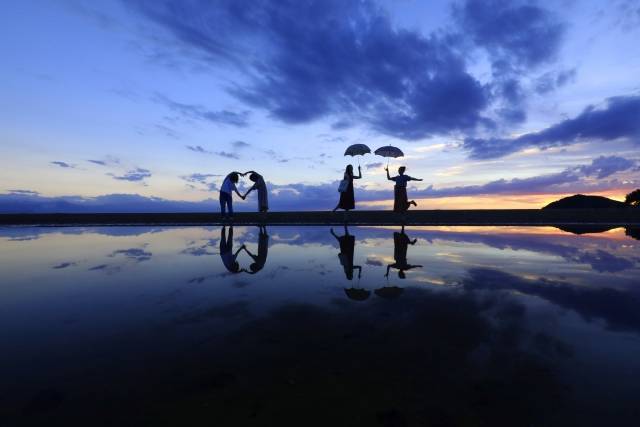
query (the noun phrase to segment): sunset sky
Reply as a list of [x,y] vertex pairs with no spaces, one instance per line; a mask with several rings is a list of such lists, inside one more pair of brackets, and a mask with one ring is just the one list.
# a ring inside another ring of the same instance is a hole
[[[337,185],[346,164],[359,161],[342,155],[349,144],[365,143],[373,150],[386,144],[402,148],[406,157],[390,161],[392,169],[405,164],[409,175],[425,179],[408,192],[424,208],[536,208],[563,196],[578,193],[600,194],[618,198],[640,186],[640,0],[456,1],[239,0],[219,1],[128,0],[124,1],[36,0],[5,2],[0,17],[1,91],[0,102],[0,211],[157,210],[217,210],[218,189],[225,174],[234,170],[258,170],[270,186],[272,210],[331,209],[338,199]],[[368,154],[360,159],[364,178],[356,182],[356,208],[385,208],[393,196],[392,184],[384,178],[384,158]],[[255,199],[249,198],[239,209],[255,210]]]

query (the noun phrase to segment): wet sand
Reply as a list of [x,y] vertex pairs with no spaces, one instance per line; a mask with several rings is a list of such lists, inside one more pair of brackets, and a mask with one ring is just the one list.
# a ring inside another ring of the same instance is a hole
[[[388,211],[362,211],[340,212],[318,211],[256,213],[252,212],[235,213],[232,223],[242,225],[262,224],[287,225],[333,225],[346,223],[356,225],[393,225],[397,224],[416,225],[463,225],[467,226],[484,225],[528,225],[539,226],[606,225],[616,226],[631,225],[640,225],[640,209],[574,209],[542,210],[538,209],[464,210],[416,210],[401,214]],[[62,214],[0,214],[0,225],[58,226],[83,225],[212,225],[228,223],[232,221],[222,219],[218,212],[210,213],[130,213]]]

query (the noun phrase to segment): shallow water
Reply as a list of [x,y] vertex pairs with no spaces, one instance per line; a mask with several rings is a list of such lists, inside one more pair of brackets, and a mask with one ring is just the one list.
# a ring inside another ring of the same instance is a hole
[[0,228],[0,425],[285,425],[364,425],[368,426],[479,425],[635,425],[640,414],[640,243],[620,229],[602,233],[577,235],[551,228],[465,227],[420,227],[350,228],[346,237],[344,228],[308,227],[235,227],[231,243],[228,227],[221,246],[221,228],[188,227],[182,228],[112,227],[104,228]]

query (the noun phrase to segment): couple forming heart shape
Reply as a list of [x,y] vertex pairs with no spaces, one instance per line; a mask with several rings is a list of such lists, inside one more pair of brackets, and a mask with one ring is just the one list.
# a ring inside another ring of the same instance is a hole
[[[220,191],[220,198],[219,196],[222,217],[230,218],[233,213],[233,206],[232,193],[234,192],[244,200],[251,191],[256,190],[258,194],[258,212],[268,212],[268,196],[266,184],[262,175],[254,171],[249,171],[242,173],[235,171],[228,174],[223,181]],[[254,184],[248,189],[244,195],[239,192],[236,185],[239,181],[239,177],[249,174],[249,179]]]

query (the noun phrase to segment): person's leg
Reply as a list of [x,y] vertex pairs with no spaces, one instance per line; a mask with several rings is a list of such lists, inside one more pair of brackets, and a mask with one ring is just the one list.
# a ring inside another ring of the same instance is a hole
[[227,203],[229,215],[231,218],[233,215],[232,197],[230,194],[227,200]]
[[221,212],[221,217],[224,218],[226,213],[225,211],[225,207],[226,199],[224,196],[227,194],[223,192],[220,192],[219,199],[220,206]]

